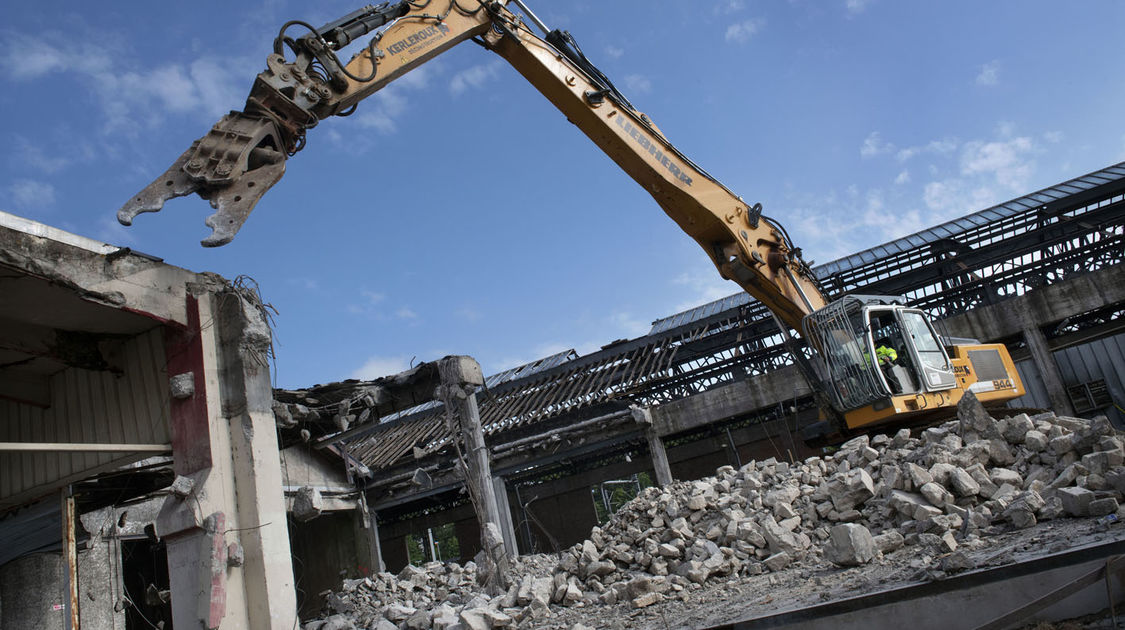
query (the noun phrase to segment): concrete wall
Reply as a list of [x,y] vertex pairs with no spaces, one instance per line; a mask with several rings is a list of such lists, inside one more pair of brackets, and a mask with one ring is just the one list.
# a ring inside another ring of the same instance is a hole
[[963,314],[942,320],[952,335],[976,338],[986,342],[1004,339],[1021,333],[1027,321],[1041,326],[1045,326],[1110,305],[1125,302],[1125,265],[1118,265],[1067,278],[1062,282],[1042,287],[1016,298],[993,305],[980,306]]
[[289,520],[289,532],[300,616],[305,619],[322,608],[323,602],[320,593],[326,590],[339,590],[342,579],[360,578],[376,572],[375,567],[371,566],[371,554],[364,537],[357,527],[357,515],[351,511],[341,512],[327,512],[305,523]]
[[[64,614],[64,562],[60,553],[42,553],[24,556],[0,567],[0,630],[64,630],[66,621]],[[82,630],[118,630],[125,627],[124,612],[114,612],[114,605],[121,592],[120,577],[112,572],[113,564],[109,561],[110,547],[104,543],[79,552],[79,613]]]
[[668,436],[739,417],[751,412],[808,395],[812,392],[794,366],[786,366],[774,372],[723,385],[699,394],[660,405],[652,409],[654,428],[659,436]]
[[351,485],[348,481],[344,469],[336,459],[336,466],[320,455],[308,444],[301,444],[286,448],[280,452],[283,484],[288,487],[310,486],[318,488],[333,488],[350,489]]

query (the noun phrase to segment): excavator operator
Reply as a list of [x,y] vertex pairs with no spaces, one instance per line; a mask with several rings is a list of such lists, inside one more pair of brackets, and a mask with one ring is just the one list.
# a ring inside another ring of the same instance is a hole
[[896,377],[893,373],[892,369],[898,358],[898,352],[892,347],[890,339],[886,337],[882,337],[875,342],[875,353],[877,362],[894,394],[901,393],[901,385]]

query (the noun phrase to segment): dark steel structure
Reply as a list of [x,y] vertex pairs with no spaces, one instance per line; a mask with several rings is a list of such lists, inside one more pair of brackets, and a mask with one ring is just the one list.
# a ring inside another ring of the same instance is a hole
[[[647,336],[614,342],[587,356],[565,352],[492,376],[478,396],[482,422],[490,448],[499,452],[535,437],[588,426],[581,448],[552,458],[532,459],[509,466],[510,481],[558,474],[558,461],[566,460],[572,471],[603,465],[631,449],[645,450],[637,428],[627,419],[628,404],[657,405],[689,397],[726,384],[770,373],[793,362],[773,317],[744,292],[656,321]],[[936,322],[983,306],[995,304],[1078,275],[1120,264],[1125,258],[1125,163],[1121,163],[814,268],[831,299],[847,293],[902,295],[913,305],[928,311]],[[392,491],[401,518],[413,513],[409,497],[438,497],[438,490],[408,486],[409,473],[420,467],[440,468],[449,434],[440,405],[432,403],[369,421],[332,440],[335,448],[372,470],[373,505]],[[1124,306],[1117,304],[1062,322],[1040,322],[1050,334],[1072,333],[1113,323]],[[326,419],[338,413],[337,405],[361,406],[362,383],[355,383],[355,398],[322,406],[318,413]],[[744,423],[773,419],[781,412],[776,406],[745,410]],[[981,339],[1010,342],[1019,353],[1019,339]],[[808,395],[794,406],[812,407]],[[461,500],[449,495],[444,502]]]

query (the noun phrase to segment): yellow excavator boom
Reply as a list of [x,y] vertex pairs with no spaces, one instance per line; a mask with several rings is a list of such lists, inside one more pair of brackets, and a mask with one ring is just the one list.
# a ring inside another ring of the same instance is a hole
[[[761,205],[747,203],[680,152],[648,117],[640,111],[585,57],[574,38],[565,31],[549,31],[520,0],[509,0],[523,12],[513,13],[507,0],[433,0],[421,4],[408,0],[363,8],[319,28],[300,21],[286,22],[276,39],[265,70],[257,76],[243,110],[230,112],[163,174],[117,211],[119,221],[128,226],[138,213],[159,211],[167,199],[197,193],[217,210],[205,221],[214,231],[202,242],[206,247],[226,244],[234,237],[260,198],[282,177],[287,159],[304,147],[306,132],[327,116],[348,116],[361,102],[397,78],[467,39],[499,54],[644,189],[682,229],[702,247],[723,277],[732,280],[770,309],[788,340],[790,328],[801,332],[818,353],[829,374],[819,377],[798,349],[790,347],[795,360],[821,397],[821,406],[842,412],[847,427],[854,428],[923,410],[947,407],[959,401],[969,382],[954,383],[954,357],[936,358],[931,348],[924,357],[908,335],[900,352],[914,376],[863,368],[859,355],[872,351],[870,333],[829,304],[809,266],[780,223],[763,215]],[[1013,397],[1023,390],[1013,369],[995,382],[1015,385],[991,389],[990,398]],[[375,35],[345,64],[335,52],[373,31]],[[882,306],[883,317],[904,307]],[[904,324],[917,318],[898,314]],[[933,326],[914,323],[918,332]],[[532,24],[546,34],[541,38],[531,28]]]

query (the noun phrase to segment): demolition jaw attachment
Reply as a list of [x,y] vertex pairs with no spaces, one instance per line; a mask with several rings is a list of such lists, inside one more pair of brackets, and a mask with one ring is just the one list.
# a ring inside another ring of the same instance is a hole
[[240,112],[231,112],[217,123],[206,136],[198,140],[172,164],[170,168],[118,210],[117,218],[122,225],[131,225],[134,218],[140,213],[161,211],[166,200],[197,193],[217,211],[204,221],[212,230],[212,234],[200,243],[206,247],[216,247],[231,242],[259,200],[284,174],[286,153],[276,125],[271,119],[251,116]]

